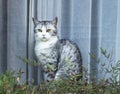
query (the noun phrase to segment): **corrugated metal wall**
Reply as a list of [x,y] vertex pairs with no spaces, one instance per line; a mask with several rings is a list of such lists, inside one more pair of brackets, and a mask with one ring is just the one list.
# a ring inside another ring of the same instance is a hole
[[[25,72],[22,77],[22,80],[28,79],[30,80],[34,78],[36,83],[38,82],[39,83],[41,78],[39,68],[28,65],[24,63],[15,56],[20,56],[25,57],[30,59],[34,59],[35,58],[34,53],[34,35],[33,28],[32,17],[38,18],[39,20],[48,19],[52,19],[56,16],[58,16],[58,31],[60,38],[66,38],[76,42],[81,50],[83,59],[83,64],[87,69],[88,67],[88,72],[91,73],[91,77],[97,75],[97,76],[102,78],[103,74],[95,72],[93,72],[93,68],[98,69],[100,68],[90,57],[89,53],[92,52],[96,54],[98,56],[102,57],[100,53],[100,47],[107,49],[109,52],[113,51],[113,57],[115,61],[119,59],[120,59],[120,52],[119,54],[120,46],[120,12],[119,14],[120,8],[120,0],[0,0],[0,73],[1,73],[7,69],[14,70],[18,71],[21,67],[24,72]],[[104,62],[104,59],[100,59],[103,60]]]

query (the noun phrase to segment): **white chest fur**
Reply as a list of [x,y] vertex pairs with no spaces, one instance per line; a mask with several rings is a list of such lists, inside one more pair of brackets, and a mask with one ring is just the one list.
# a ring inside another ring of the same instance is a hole
[[58,38],[56,37],[51,38],[49,41],[44,42],[42,41],[36,41],[35,46],[35,53],[37,57],[41,55],[41,53],[44,54],[49,53],[50,50],[49,49],[55,45],[58,40]]

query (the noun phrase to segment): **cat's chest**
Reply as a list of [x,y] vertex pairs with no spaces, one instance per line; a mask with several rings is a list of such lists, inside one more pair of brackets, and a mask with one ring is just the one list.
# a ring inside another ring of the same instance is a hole
[[36,51],[36,55],[39,61],[43,63],[42,64],[50,63],[55,64],[57,63],[58,53],[57,55],[57,50],[54,48],[48,48],[44,49],[37,49]]
[[40,56],[49,55],[52,51],[51,52],[52,49],[50,47],[42,48],[40,44],[40,47],[38,44],[35,48],[35,52],[36,56]]
[[49,44],[45,43],[47,44],[36,44],[35,47],[35,53],[37,57],[42,57],[49,56],[49,57],[54,54],[57,54],[56,47],[55,49],[55,44],[49,43],[51,44],[47,43]]

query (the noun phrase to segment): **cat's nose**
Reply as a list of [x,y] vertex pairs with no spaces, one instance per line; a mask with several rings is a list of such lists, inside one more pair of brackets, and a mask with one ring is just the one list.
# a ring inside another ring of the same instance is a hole
[[45,35],[46,34],[41,35],[44,37]]

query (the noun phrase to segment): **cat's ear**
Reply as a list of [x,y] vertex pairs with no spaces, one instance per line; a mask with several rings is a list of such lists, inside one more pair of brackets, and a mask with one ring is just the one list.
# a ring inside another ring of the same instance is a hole
[[36,25],[40,22],[36,19],[34,18],[31,19],[33,19],[33,23]]
[[58,20],[58,19],[59,18],[55,17],[52,22],[52,25],[53,23],[56,27]]

